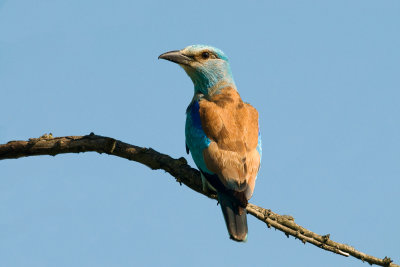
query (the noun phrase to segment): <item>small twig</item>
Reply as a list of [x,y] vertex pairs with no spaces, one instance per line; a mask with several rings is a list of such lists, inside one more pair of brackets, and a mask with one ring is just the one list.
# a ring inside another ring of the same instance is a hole
[[[58,154],[69,153],[92,152],[105,153],[141,163],[153,169],[162,169],[171,174],[180,184],[184,184],[195,191],[215,200],[217,196],[209,192],[203,192],[199,171],[190,167],[184,158],[174,159],[167,155],[158,152],[150,148],[143,148],[125,143],[112,138],[100,136],[91,133],[90,135],[82,136],[53,137],[51,134],[46,134],[39,138],[32,138],[27,141],[11,141],[6,144],[0,145],[0,160],[9,159],[14,159],[22,157],[42,155],[50,155],[54,156]],[[392,263],[391,259],[387,257],[383,259],[377,258],[359,251],[348,245],[342,244],[331,240],[329,234],[321,236],[295,223],[291,216],[277,214],[268,209],[262,208],[250,203],[247,207],[247,212],[262,221],[266,223],[268,227],[273,227],[278,230],[284,232],[287,236],[291,235],[304,243],[310,243],[320,248],[346,257],[351,256],[366,262],[382,266],[395,267],[400,267],[399,265]]]

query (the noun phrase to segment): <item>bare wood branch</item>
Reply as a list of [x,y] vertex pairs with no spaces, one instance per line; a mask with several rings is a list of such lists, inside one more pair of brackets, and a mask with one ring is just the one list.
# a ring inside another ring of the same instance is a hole
[[[92,133],[90,135],[82,136],[53,137],[50,133],[39,138],[32,138],[27,141],[11,141],[6,144],[0,145],[0,160],[40,155],[50,155],[54,156],[58,154],[69,153],[93,152],[104,153],[116,156],[141,163],[149,167],[154,170],[161,169],[171,174],[179,183],[184,184],[193,190],[215,200],[216,198],[215,194],[203,192],[199,171],[190,167],[184,158],[175,159],[165,154],[160,153],[150,148],[144,148],[132,145],[107,137],[99,136]],[[381,266],[400,267],[399,265],[393,263],[391,259],[387,257],[382,259],[363,253],[348,245],[342,244],[331,240],[329,234],[325,235],[319,235],[295,223],[291,216],[281,215],[250,203],[247,207],[247,212],[262,221],[266,223],[269,228],[272,227],[285,233],[287,237],[292,236],[304,243],[310,243],[322,249],[344,256],[352,256],[363,261]]]

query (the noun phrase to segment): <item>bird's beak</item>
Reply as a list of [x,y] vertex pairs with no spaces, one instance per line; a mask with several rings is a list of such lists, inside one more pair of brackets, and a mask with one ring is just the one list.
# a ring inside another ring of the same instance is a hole
[[178,50],[174,50],[176,51],[170,51],[162,54],[157,58],[159,59],[163,59],[176,63],[186,65],[190,65],[190,64],[193,60],[192,58],[185,55],[180,51]]

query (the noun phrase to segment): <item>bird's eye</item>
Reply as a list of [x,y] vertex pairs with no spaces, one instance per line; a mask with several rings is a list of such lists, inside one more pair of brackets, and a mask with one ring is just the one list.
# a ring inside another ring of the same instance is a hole
[[210,56],[211,55],[207,52],[203,52],[201,56],[202,56],[203,59],[208,59]]

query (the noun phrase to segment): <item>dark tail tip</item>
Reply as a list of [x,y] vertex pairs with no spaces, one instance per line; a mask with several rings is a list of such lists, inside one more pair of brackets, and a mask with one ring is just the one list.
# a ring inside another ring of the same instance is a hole
[[218,193],[218,197],[228,231],[231,239],[235,241],[242,242],[247,242],[247,233],[248,231],[246,210],[238,205],[232,198],[222,193]]

